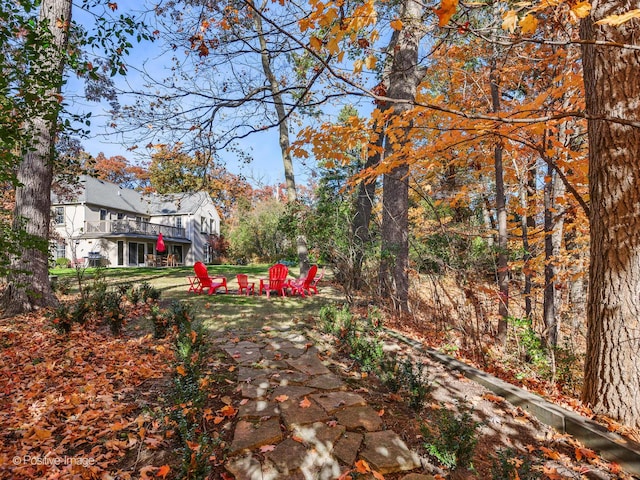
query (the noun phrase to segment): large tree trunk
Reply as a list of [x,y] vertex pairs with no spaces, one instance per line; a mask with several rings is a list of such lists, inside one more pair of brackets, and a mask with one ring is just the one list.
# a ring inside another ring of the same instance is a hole
[[[509,282],[508,259],[508,231],[504,177],[503,168],[503,149],[501,140],[498,139],[494,148],[494,159],[496,194],[496,209],[498,224],[498,237],[497,280],[499,291],[499,316],[497,334],[497,338],[500,343],[506,342],[507,328],[507,320],[509,313]],[[491,93],[493,112],[496,113],[500,111],[500,88],[498,82],[498,76],[495,70],[495,65],[492,65],[490,79],[491,83],[490,87]]]
[[[261,59],[263,71],[270,87],[279,126],[279,142],[282,154],[285,177],[285,182],[288,201],[292,203],[297,202],[297,192],[292,158],[290,152],[290,143],[288,121],[283,99],[278,80],[271,67],[271,58],[266,41],[261,16],[256,14],[254,17],[254,24],[259,41],[261,50]],[[298,233],[296,237],[297,251],[301,276],[305,274],[309,268],[308,251],[306,239],[302,234]],[[267,6],[267,2],[263,2],[259,9],[262,12]]]
[[40,6],[39,23],[42,35],[50,38],[38,40],[42,46],[41,56],[31,66],[30,76],[33,80],[30,93],[43,101],[33,106],[33,115],[24,127],[26,136],[29,140],[24,148],[26,152],[16,174],[21,185],[16,189],[16,201],[14,215],[15,229],[23,226],[25,230],[35,241],[38,246],[26,246],[21,257],[13,260],[8,289],[3,301],[5,314],[10,315],[56,305],[57,300],[52,290],[48,274],[48,244],[51,210],[50,194],[53,175],[54,150],[58,116],[60,108],[59,102],[69,26],[71,20],[72,0],[44,0]]
[[[355,211],[351,226],[354,246],[353,259],[353,276],[354,286],[357,290],[362,287],[362,267],[367,244],[371,241],[370,232],[370,227],[371,215],[375,198],[375,192],[377,185],[376,178],[362,181],[358,187],[358,192],[355,203]],[[368,156],[364,168],[366,170],[376,167],[381,161],[382,155],[378,149],[373,154]],[[375,143],[375,147],[382,148],[384,141],[384,132],[379,130],[377,139]]]
[[[581,36],[586,42],[583,47],[583,63],[588,121],[589,152],[591,265],[588,304],[588,332],[583,399],[592,406],[596,413],[607,415],[633,427],[640,427],[640,363],[637,358],[640,347],[640,161],[640,128],[621,124],[601,117],[638,120],[637,102],[640,97],[640,51],[617,46],[625,44],[638,45],[638,20],[634,19],[617,27],[593,24],[608,15],[625,13],[630,7],[630,2],[594,0],[591,15],[582,21]],[[594,42],[609,42],[612,46],[595,45]]]
[[[380,285],[382,294],[391,296],[395,311],[408,311],[408,251],[408,182],[409,166],[403,162],[383,177],[382,254],[380,269]],[[395,142],[388,135],[385,147],[385,159],[391,158],[398,148],[398,143],[407,142],[406,136],[399,134],[398,127],[393,126],[394,120],[401,117],[411,108],[410,103],[415,100],[417,88],[426,72],[418,66],[419,43],[424,34],[421,18],[424,5],[416,0],[404,0],[400,17],[403,24],[402,30],[393,35],[388,51],[393,57],[388,76],[388,86],[387,96],[394,99],[410,101],[406,103],[395,103],[390,108],[392,112],[389,119],[389,128],[395,129]]]

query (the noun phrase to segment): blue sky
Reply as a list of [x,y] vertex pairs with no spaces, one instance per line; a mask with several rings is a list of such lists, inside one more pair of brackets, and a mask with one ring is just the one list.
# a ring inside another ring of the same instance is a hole
[[[65,91],[65,95],[71,111],[79,113],[91,113],[90,135],[80,140],[88,154],[95,156],[102,152],[108,157],[119,155],[126,157],[131,163],[141,163],[148,161],[152,152],[141,145],[133,151],[127,149],[136,143],[132,141],[123,141],[119,134],[108,127],[111,122],[108,102],[95,103],[87,101],[83,95],[83,83],[75,78],[69,78]],[[251,183],[276,184],[284,181],[284,176],[277,128],[252,135],[243,140],[240,146],[254,159],[249,165],[239,160],[236,154],[228,152],[220,152],[220,158],[230,172],[244,175]],[[131,66],[144,66],[159,76],[163,76],[170,62],[164,60],[154,43],[146,42],[139,44],[133,42],[133,48],[126,60]],[[135,68],[130,68],[127,77],[117,76],[113,78],[116,85],[126,90],[127,85],[137,86],[142,84],[142,78]],[[294,167],[298,183],[306,183],[308,169],[296,162]],[[88,16],[78,9],[74,14],[77,22],[82,23],[90,21]],[[120,98],[123,104],[128,103],[126,98]],[[123,12],[117,11],[118,15]]]

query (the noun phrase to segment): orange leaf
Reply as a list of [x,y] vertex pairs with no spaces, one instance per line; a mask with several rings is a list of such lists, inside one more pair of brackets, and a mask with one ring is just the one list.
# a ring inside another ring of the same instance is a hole
[[556,451],[542,446],[538,448],[544,453],[547,458],[554,460],[558,460],[561,458],[559,453]]
[[482,398],[488,401],[495,403],[500,403],[504,401],[504,398],[490,393],[486,393],[482,395]]
[[143,480],[150,480],[150,478],[148,475],[157,470],[157,467],[151,466],[146,466],[142,468],[141,468],[139,474],[140,472],[140,479]]
[[378,416],[380,416],[380,417],[384,415],[385,411],[386,410],[382,409],[378,411]]
[[378,480],[384,480],[384,476],[379,472],[374,470],[371,471],[373,472],[371,472],[375,479],[376,478]]
[[355,466],[358,473],[367,473],[371,471],[370,467],[366,461],[361,459],[355,463]]
[[45,440],[51,437],[52,433],[48,430],[36,427],[34,427],[34,435],[40,440]]
[[275,400],[281,403],[287,400],[288,400],[289,397],[288,396],[283,394],[284,395],[279,395],[279,396],[275,398]]
[[215,425],[220,424],[223,420],[224,422],[224,417],[223,417],[218,416],[213,419]]
[[179,365],[176,367],[176,371],[181,375],[184,376],[186,375],[186,371],[183,365]]
[[201,446],[199,443],[186,440],[186,442],[189,448],[196,453],[200,451]]
[[394,20],[390,22],[390,25],[394,30],[399,31],[401,30],[403,26],[403,22],[399,19],[394,19]]
[[563,480],[564,478],[562,475],[558,474],[557,469],[544,466],[543,467],[543,473],[551,480]]
[[434,13],[438,16],[439,20],[439,26],[441,27],[445,26],[456,12],[458,4],[458,0],[442,0],[439,8],[434,10]]
[[265,445],[261,447],[260,448],[260,452],[263,453],[270,452],[274,450],[275,449],[275,445]]
[[164,478],[168,475],[171,469],[169,466],[170,465],[164,465],[159,468],[160,469],[156,472],[156,476]]
[[232,417],[236,415],[237,411],[237,410],[230,405],[227,405],[221,409],[220,412],[223,416],[228,417]]
[[299,406],[302,408],[309,408],[311,405],[311,403],[305,395],[304,400],[300,401]]

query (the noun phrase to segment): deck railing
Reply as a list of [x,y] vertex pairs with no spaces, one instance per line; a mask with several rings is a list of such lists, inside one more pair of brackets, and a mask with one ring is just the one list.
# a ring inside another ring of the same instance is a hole
[[162,233],[163,237],[172,238],[186,238],[186,229],[167,225],[158,224],[130,219],[122,219],[120,220],[90,221],[85,222],[85,234],[132,234],[147,235],[151,237]]

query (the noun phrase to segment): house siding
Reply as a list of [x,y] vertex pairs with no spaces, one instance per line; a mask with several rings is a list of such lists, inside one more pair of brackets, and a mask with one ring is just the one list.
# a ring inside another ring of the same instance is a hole
[[[81,189],[73,200],[59,200],[52,194],[52,208],[64,206],[65,225],[53,225],[52,249],[54,254],[62,250],[55,247],[57,242],[64,242],[66,257],[72,261],[87,263],[89,259],[97,255],[101,257],[101,263],[106,266],[140,266],[147,254],[154,253],[157,233],[161,231],[168,249],[167,253],[176,253],[181,257],[178,262],[191,266],[197,261],[204,261],[203,254],[210,233],[220,234],[220,217],[209,195],[205,192],[188,193],[184,194],[144,196],[132,190],[124,189],[116,185],[89,177],[81,177]],[[213,231],[202,234],[199,227],[193,224],[202,217],[214,225]],[[118,257],[118,242],[123,242],[122,263]],[[106,220],[100,220],[100,210],[107,210]],[[117,221],[119,213],[123,218]],[[179,218],[182,224],[179,230]]]

